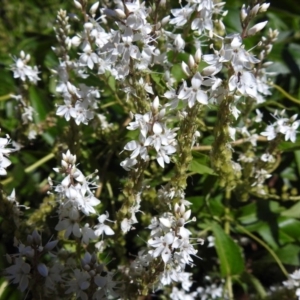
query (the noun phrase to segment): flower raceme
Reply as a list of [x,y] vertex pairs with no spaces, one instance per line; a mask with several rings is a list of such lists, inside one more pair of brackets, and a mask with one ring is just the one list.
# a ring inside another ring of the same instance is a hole
[[[200,137],[214,137],[210,159],[221,163],[213,165],[215,175],[222,177],[221,167],[226,167],[225,177],[234,173],[235,184],[246,183],[242,190],[248,190],[254,195],[263,194],[265,181],[272,175],[268,172],[276,161],[276,147],[281,140],[295,142],[299,121],[296,116],[284,117],[285,112],[273,113],[276,121],[263,129],[263,114],[257,109],[271,93],[267,57],[278,35],[278,30],[271,30],[251,49],[247,50],[249,36],[258,35],[267,24],[267,20],[248,26],[257,15],[267,10],[269,4],[258,3],[241,9],[241,32],[227,34],[223,20],[226,16],[225,3],[211,0],[188,0],[178,8],[164,9],[167,1],[155,1],[150,5],[145,1],[107,1],[102,8],[99,1],[88,7],[87,1],[74,0],[80,16],[74,15],[73,20],[82,18],[79,32],[72,32],[68,13],[62,10],[58,12],[55,30],[58,46],[53,49],[58,58],[58,65],[51,70],[56,80],[55,92],[58,99],[55,114],[71,124],[70,133],[84,133],[80,139],[84,140],[91,128],[101,135],[110,130],[120,138],[120,114],[130,112],[130,120],[123,125],[131,133],[129,141],[119,138],[123,155],[127,155],[120,165],[129,173],[123,194],[117,199],[125,202],[117,221],[110,221],[116,217],[110,210],[113,204],[100,201],[95,191],[98,187],[94,175],[85,176],[77,164],[77,156],[68,151],[62,154],[61,166],[54,169],[59,179],[54,184],[49,177],[52,195],[56,202],[58,218],[54,228],[58,233],[58,239],[43,244],[41,235],[35,230],[27,237],[27,243],[15,242],[18,253],[6,256],[10,265],[5,271],[6,277],[22,291],[31,290],[36,297],[44,293],[49,296],[84,299],[136,299],[152,289],[164,289],[164,285],[181,285],[182,290],[174,286],[171,293],[165,292],[164,297],[172,299],[202,299],[228,297],[222,283],[217,285],[207,277],[208,285],[204,288],[192,289],[191,273],[186,272],[186,267],[193,267],[201,239],[193,242],[193,230],[187,229],[188,223],[197,220],[192,216],[191,203],[185,199],[185,190],[193,156],[191,151],[197,147]],[[122,235],[140,227],[138,214],[147,206],[147,199],[154,209],[144,214],[143,222],[148,222],[149,235],[144,248],[129,265],[121,265],[116,274],[99,260],[104,249],[119,242],[125,244]],[[40,80],[38,68],[29,66],[30,56],[22,51],[11,66],[13,76],[24,84],[35,84]],[[10,138],[0,138],[0,175],[6,175],[10,162],[8,155],[15,150],[8,148]],[[13,96],[23,107],[22,120],[25,125],[33,122],[34,109],[20,96]],[[158,176],[169,181],[160,187],[152,181],[151,172],[159,169]],[[256,144],[264,137],[273,145],[262,151]],[[14,192],[7,199],[14,204],[15,216],[21,216]],[[242,140],[247,151],[232,155],[233,149]],[[87,145],[83,142],[71,135],[68,150],[75,145]],[[119,107],[115,116],[104,108],[116,103]],[[296,273],[290,276],[295,287],[298,283],[299,277]],[[172,162],[175,166],[171,172],[163,169]],[[123,290],[115,277],[119,276],[125,284]],[[40,291],[34,286],[34,282],[42,282]],[[228,183],[226,190],[234,189]],[[193,54],[185,55],[190,48]],[[106,103],[107,99],[113,99],[112,103]],[[103,206],[111,212],[101,210]],[[115,235],[115,242],[110,238]],[[210,245],[214,244],[213,236]]]
[[124,150],[132,151],[130,157],[121,162],[121,166],[126,170],[130,170],[139,161],[135,158],[139,157],[145,161],[149,161],[150,157],[148,153],[149,149],[155,150],[155,158],[160,166],[163,168],[165,163],[170,163],[170,159],[169,156],[176,152],[176,132],[177,128],[169,129],[168,128],[165,122],[166,116],[166,108],[159,109],[159,100],[156,96],[151,105],[151,111],[143,115],[139,114],[134,114],[135,121],[130,123],[127,127],[128,130],[139,130],[139,141],[134,140],[129,142],[124,146]]

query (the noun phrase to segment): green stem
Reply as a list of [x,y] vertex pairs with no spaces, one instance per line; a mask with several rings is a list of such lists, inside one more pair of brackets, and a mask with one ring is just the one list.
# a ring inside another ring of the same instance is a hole
[[12,96],[12,94],[8,94],[6,95],[0,96],[0,101],[4,101],[9,100]]
[[295,98],[285,91],[284,89],[277,85],[273,83],[270,83],[270,85],[276,89],[281,93],[288,99],[293,102],[297,104],[300,104],[300,100],[296,98]]
[[[228,235],[230,235],[230,210],[229,203],[231,195],[231,191],[228,187],[226,190],[225,199],[225,215],[224,232]],[[233,296],[232,281],[231,275],[227,275],[226,280],[226,287],[228,294],[229,299],[232,300],[233,300]]]
[[114,101],[107,103],[100,106],[101,108],[102,109],[113,105],[119,103],[118,101]]
[[[25,173],[29,173],[36,169],[37,168],[53,158],[54,158],[55,155],[52,153],[50,153],[33,164],[25,169]],[[13,177],[9,177],[1,182],[2,185],[5,185],[13,181]]]
[[277,263],[279,267],[283,273],[287,278],[289,278],[289,274],[283,265],[279,258],[276,254],[266,243],[256,236],[250,232],[242,226],[236,224],[237,228],[244,232],[247,235],[257,242],[267,250],[271,255]]

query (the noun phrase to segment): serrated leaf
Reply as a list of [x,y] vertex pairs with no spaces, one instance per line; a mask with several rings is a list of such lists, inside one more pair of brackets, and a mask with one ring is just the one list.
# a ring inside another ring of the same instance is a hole
[[241,251],[238,245],[233,241],[231,237],[227,235],[221,227],[216,223],[211,224],[212,229],[215,239],[215,246],[220,262],[221,272],[222,276],[230,276],[239,274],[243,272],[244,268],[244,262]]

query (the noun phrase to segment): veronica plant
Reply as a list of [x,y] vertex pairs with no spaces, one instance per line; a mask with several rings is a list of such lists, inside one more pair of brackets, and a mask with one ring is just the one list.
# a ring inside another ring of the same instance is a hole
[[[54,28],[57,43],[52,49],[56,56],[56,65],[51,65],[52,92],[54,96],[54,104],[49,118],[43,121],[34,116],[38,113],[31,103],[31,86],[38,85],[43,73],[38,67],[30,65],[30,56],[22,51],[11,66],[14,78],[20,81],[20,94],[11,96],[17,101],[23,135],[16,138],[25,146],[42,137],[47,140],[52,152],[29,169],[27,173],[55,157],[62,162],[49,176],[43,202],[34,212],[22,214],[14,191],[7,197],[3,188],[1,200],[5,205],[2,211],[14,217],[15,225],[11,230],[14,236],[13,251],[6,255],[9,266],[4,269],[4,276],[22,292],[36,299],[150,299],[152,295],[166,299],[234,299],[237,285],[246,286],[262,299],[267,293],[259,281],[245,266],[247,259],[247,245],[254,243],[266,251],[288,280],[283,283],[289,288],[298,287],[298,270],[290,276],[278,254],[278,244],[258,227],[252,226],[247,220],[249,209],[254,222],[260,222],[259,213],[255,214],[267,199],[278,199],[269,189],[268,180],[280,164],[284,143],[297,143],[298,115],[284,109],[273,109],[268,102],[273,95],[272,79],[276,74],[268,69],[272,64],[268,58],[279,34],[278,30],[269,28],[264,16],[270,5],[261,1],[251,1],[240,8],[240,28],[236,32],[226,28],[226,18],[231,18],[231,11],[226,11],[226,3],[214,0],[162,1],[104,1],[89,3],[85,0],[74,0],[75,14],[59,9]],[[11,142],[8,136],[0,139],[0,175],[5,176],[11,163],[7,156],[14,151],[7,147]],[[209,271],[198,269],[202,261],[212,261]],[[210,252],[205,251],[205,239],[208,235]],[[277,212],[288,211],[278,204]],[[93,172],[86,176],[82,170]]]

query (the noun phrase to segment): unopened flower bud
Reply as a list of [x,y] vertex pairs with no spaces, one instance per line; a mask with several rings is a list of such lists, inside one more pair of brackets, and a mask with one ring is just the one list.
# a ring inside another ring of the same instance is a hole
[[250,14],[253,18],[254,17],[256,16],[260,7],[260,6],[261,5],[257,4],[251,9]]
[[259,11],[261,13],[266,12],[270,5],[270,3],[264,3],[260,6]]
[[179,52],[184,49],[185,45],[185,41],[183,39],[180,34],[178,34],[175,39],[174,43],[177,51]]
[[87,30],[89,30],[93,29],[94,26],[93,25],[91,22],[88,22],[84,24],[84,28]]
[[274,63],[270,61],[269,61],[268,62],[264,62],[262,65],[262,67],[263,67],[265,68],[270,66]]
[[247,35],[250,36],[254,35],[258,32],[262,30],[266,25],[269,22],[267,21],[263,21],[265,22],[261,22],[255,25],[248,30]]
[[245,4],[243,4],[243,5],[240,12],[240,17],[241,21],[244,21],[247,17],[248,15],[247,10]]
[[191,72],[188,66],[185,62],[184,63],[183,61],[181,66],[184,73],[189,77],[191,76]]
[[30,54],[27,54],[25,58],[25,61],[28,62],[29,62],[31,57]]
[[161,22],[162,24],[163,25],[164,25],[168,24],[170,19],[170,15],[165,17],[164,17]]
[[91,7],[89,11],[92,16],[94,16],[99,6],[99,1],[98,1],[94,3]]
[[182,216],[185,212],[185,208],[184,204],[181,204],[180,207],[180,212]]
[[72,45],[76,47],[78,47],[79,46],[81,42],[81,38],[77,36],[74,36],[71,40]]
[[195,61],[198,65],[201,61],[201,54],[202,56],[201,48],[198,48],[195,53],[194,59],[195,57]]
[[81,3],[75,0],[74,0],[74,4],[76,8],[82,10],[82,6]]
[[195,61],[193,56],[191,54],[189,57],[188,64],[190,68],[190,69],[194,69],[195,65]]
[[55,241],[51,241],[46,244],[44,248],[45,250],[49,251],[53,250],[54,246],[55,248],[58,242],[58,240],[53,240]]
[[160,0],[159,5],[161,7],[165,8],[166,4],[166,0]]
[[226,28],[221,18],[220,20],[219,18],[218,22],[220,30],[225,31]]
[[32,234],[33,242],[37,245],[41,244],[41,237],[35,229]]
[[159,98],[156,96],[154,100],[153,99],[152,107],[155,112],[157,112],[159,107]]
[[47,277],[48,275],[48,269],[44,263],[39,263],[37,267],[38,271],[40,274],[41,275],[44,277]]
[[176,224],[179,228],[180,227],[184,226],[185,220],[183,218],[179,218],[181,219],[178,219]]
[[118,18],[123,19],[127,18],[126,17],[126,15],[123,10],[119,9],[115,9],[115,12]]

